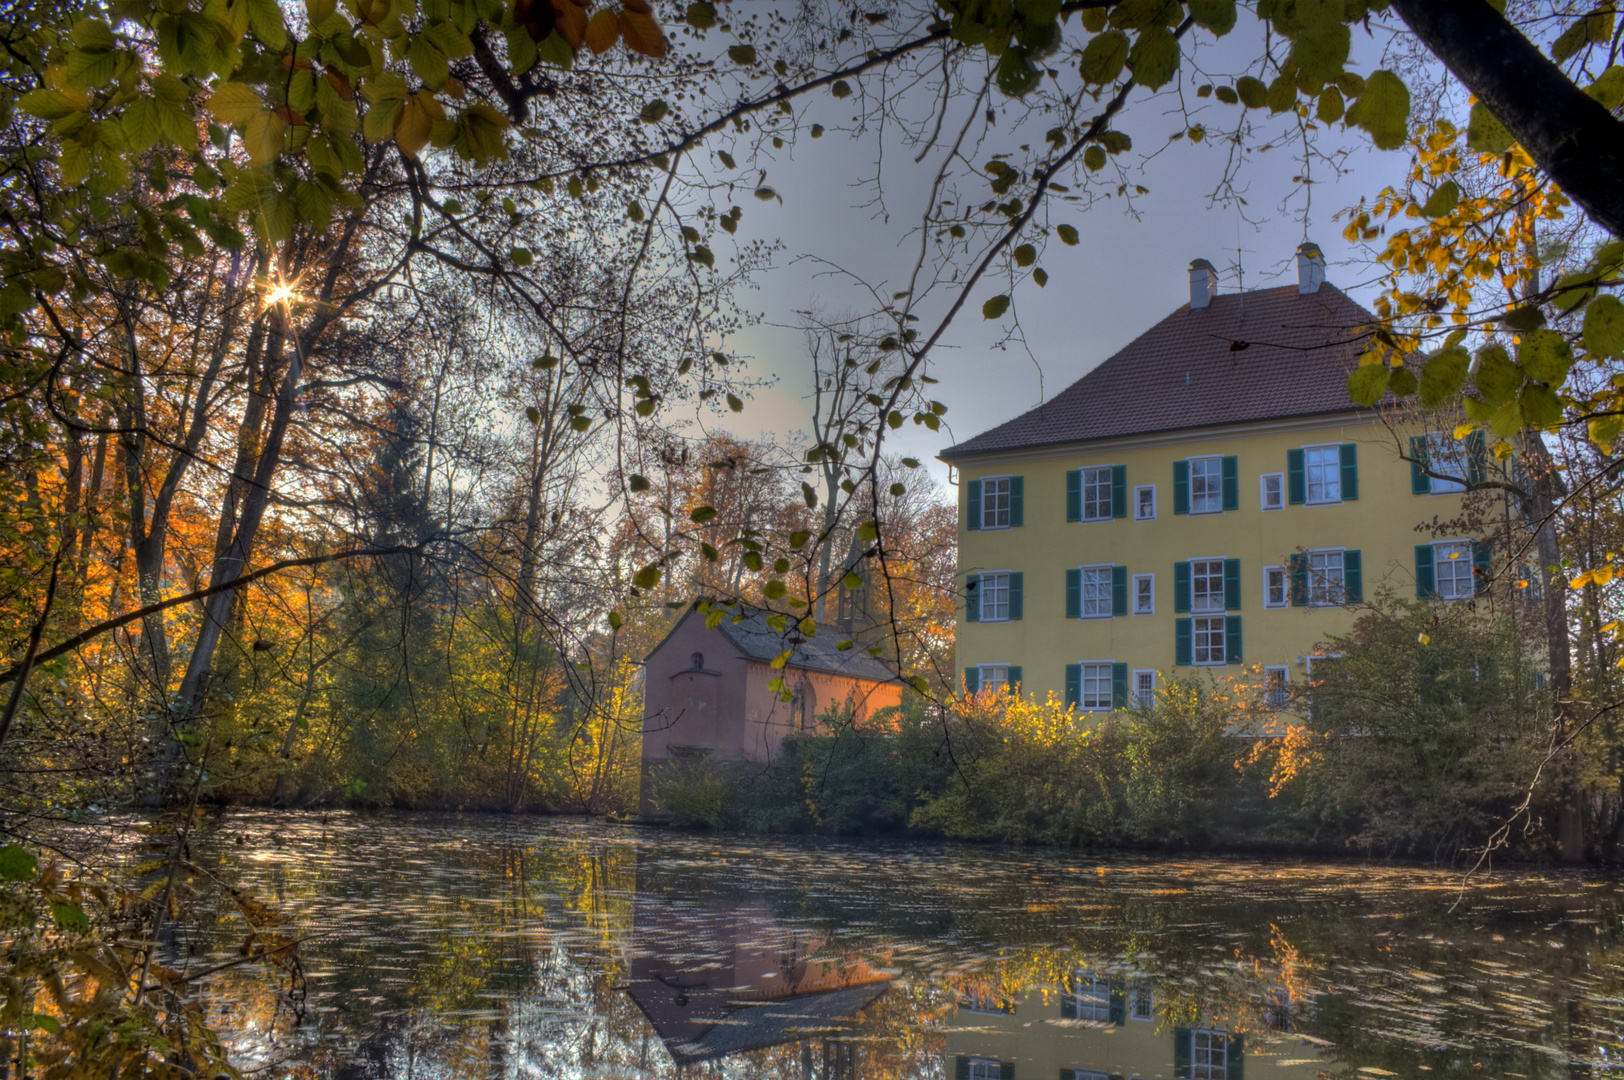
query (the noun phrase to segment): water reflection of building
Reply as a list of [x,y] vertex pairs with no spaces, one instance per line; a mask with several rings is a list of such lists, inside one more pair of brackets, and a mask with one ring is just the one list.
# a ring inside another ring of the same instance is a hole
[[1265,1065],[1272,1080],[1315,1080],[1325,1066],[1313,1045],[1289,1034],[1290,1022],[1276,1025],[1272,1020],[1291,1015],[1289,999],[1281,990],[1258,1004],[1269,1025],[1259,1031],[1235,1031],[1207,1017],[1170,1017],[1171,1003],[1159,1002],[1153,979],[1092,969],[1075,971],[1063,988],[1000,997],[974,992],[964,993],[946,1043],[947,1075],[962,1080],[1041,1080],[1058,1075],[1063,1080],[1242,1080],[1250,1066],[1255,1077]]
[[838,1080],[861,1077],[861,1044],[853,1038],[856,1017],[886,991],[889,978],[862,961],[831,950],[822,935],[781,923],[764,901],[749,898],[690,901],[640,895],[635,912],[633,957],[626,991],[647,1018],[679,1067],[772,1046],[800,1042],[801,1075]]

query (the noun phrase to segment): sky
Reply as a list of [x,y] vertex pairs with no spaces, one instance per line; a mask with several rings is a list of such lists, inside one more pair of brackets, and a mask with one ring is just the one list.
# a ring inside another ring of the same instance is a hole
[[[1323,146],[1349,150],[1340,177],[1321,169],[1308,203],[1291,179],[1302,170],[1290,147],[1248,153],[1240,184],[1246,207],[1212,199],[1227,157],[1220,146],[1167,139],[1185,126],[1167,97],[1137,90],[1117,126],[1134,138],[1134,149],[1120,157],[1135,181],[1150,190],[1130,207],[1118,199],[1050,219],[1073,223],[1081,237],[1075,248],[1051,242],[1039,263],[1051,275],[1046,289],[1025,282],[1014,295],[1027,346],[997,347],[1002,324],[982,320],[979,306],[1005,286],[984,281],[943,339],[931,367],[940,384],[932,392],[949,407],[942,433],[907,423],[890,444],[892,452],[923,458],[937,481],[947,484],[951,473],[935,454],[1049,399],[1188,299],[1188,263],[1205,257],[1220,271],[1220,292],[1266,288],[1296,281],[1295,247],[1307,238],[1325,251],[1329,281],[1369,304],[1377,272],[1368,252],[1345,243],[1337,213],[1403,179],[1409,155],[1372,149],[1362,133],[1325,132]],[[876,136],[848,139],[832,132],[788,147],[767,171],[783,202],[749,201],[737,241],[777,240],[784,248],[740,300],[762,320],[734,337],[729,346],[751,357],[751,372],[776,380],[755,392],[744,413],[721,422],[737,436],[781,439],[808,426],[810,369],[796,311],[864,311],[873,301],[827,267],[848,266],[888,291],[907,276],[918,243],[907,232],[924,207],[936,154],[916,168],[898,143],[887,143],[880,172],[888,217],[872,206],[873,189],[853,181],[876,173]],[[1213,45],[1210,36],[1194,60],[1207,72],[1239,74],[1262,50],[1261,24],[1244,11],[1235,32]],[[1372,36],[1355,35],[1355,70],[1373,71],[1392,37],[1378,29]],[[810,104],[807,119],[833,124],[841,119],[833,99]],[[1204,103],[1214,127],[1240,111],[1209,98]],[[1260,146],[1279,125],[1252,111],[1263,132],[1251,141]],[[1185,83],[1206,82],[1186,65]]]

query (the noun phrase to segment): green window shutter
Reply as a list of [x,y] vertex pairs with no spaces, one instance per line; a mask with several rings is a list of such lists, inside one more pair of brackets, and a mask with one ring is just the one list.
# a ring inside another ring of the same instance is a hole
[[1224,604],[1225,610],[1236,611],[1241,609],[1240,559],[1224,559]]
[[1075,619],[1080,617],[1080,569],[1067,569],[1066,574],[1066,598],[1065,617],[1069,619]]
[[1124,662],[1112,663],[1111,673],[1112,703],[1112,709],[1122,709],[1128,706],[1128,665]]
[[1191,569],[1189,561],[1180,561],[1175,563],[1174,570],[1174,611],[1178,613],[1189,612],[1191,608]]
[[1239,505],[1238,468],[1238,458],[1234,456],[1224,456],[1221,460],[1221,489],[1222,509],[1226,511],[1238,510]]
[[1175,665],[1190,666],[1193,662],[1193,632],[1192,619],[1187,617],[1175,620]]
[[[999,1080],[1014,1080],[1015,1076],[1015,1068],[1013,1063],[1008,1061],[1001,1061],[999,1067]],[[1225,1080],[1233,1080],[1229,1076]]]
[[1303,505],[1306,501],[1306,481],[1304,452],[1301,448],[1288,450],[1288,467],[1287,471],[1288,503],[1294,505]]
[[1240,1034],[1229,1035],[1226,1050],[1226,1080],[1244,1080],[1244,1035]]
[[1414,547],[1415,564],[1416,596],[1421,599],[1436,599],[1436,592],[1434,561],[1434,550],[1431,544],[1421,544]]
[[1306,554],[1296,553],[1289,556],[1288,570],[1289,578],[1289,601],[1292,606],[1306,606],[1308,599],[1308,559]]
[[1487,466],[1487,458],[1485,434],[1480,430],[1470,432],[1465,441],[1467,453],[1467,481],[1471,486],[1484,482]]
[[1231,664],[1242,664],[1242,621],[1240,616],[1226,616],[1225,625],[1225,662]]
[[1412,494],[1426,495],[1430,493],[1430,479],[1425,472],[1429,462],[1427,436],[1412,436],[1409,440],[1409,451],[1411,474]]
[[1192,1062],[1193,1034],[1190,1028],[1175,1027],[1173,1033],[1174,1066],[1173,1071],[1174,1077],[1188,1079],[1192,1074]]
[[1080,685],[1081,679],[1080,670],[1081,664],[1068,664],[1065,668],[1065,705],[1076,708],[1080,703]]
[[1066,521],[1071,522],[1081,521],[1081,469],[1067,470],[1066,477]]
[[966,577],[966,600],[965,617],[967,622],[979,622],[979,575],[971,574]]
[[1481,594],[1486,591],[1489,580],[1488,576],[1490,570],[1491,548],[1488,543],[1474,541],[1472,545],[1472,555],[1474,570],[1474,594]]
[[[1076,994],[1069,989],[1062,997],[1061,1004],[1061,1019],[1075,1020],[1080,1018]],[[1061,1070],[1061,1080],[1072,1080],[1073,1071],[1069,1068]]]
[[979,692],[979,668],[976,666],[969,666],[964,669],[964,680],[966,692],[972,694]]
[[1010,478],[1010,502],[1009,519],[1011,527],[1016,527],[1024,525],[1024,476],[1015,476]]
[[982,497],[980,480],[971,480],[966,486],[966,530],[979,530],[981,526]]
[[1344,554],[1344,603],[1358,603],[1363,601],[1362,578],[1362,553],[1358,550],[1346,550]]
[[1017,694],[1019,685],[1023,681],[1022,676],[1022,667],[1019,665],[1009,665],[1007,669],[1007,677],[1010,694]]
[[1175,514],[1189,514],[1189,464],[1187,460],[1178,460],[1173,463],[1173,509]]
[[1357,459],[1357,444],[1348,443],[1340,446],[1341,497],[1345,502],[1359,499]]
[[1112,566],[1112,616],[1126,616],[1128,612],[1128,571],[1126,566]]
[[1019,620],[1023,618],[1023,592],[1024,576],[1022,572],[1012,572],[1009,577],[1008,596],[1008,619],[1013,620]]
[[1113,518],[1126,518],[1128,498],[1127,499],[1126,466],[1116,465],[1111,467],[1111,505]]
[[1119,976],[1110,979],[1109,1020],[1112,1025],[1121,1027],[1125,1025],[1127,1009],[1127,995],[1126,978]]
[[955,1057],[954,1072],[956,1080],[967,1080],[969,1073],[969,1058],[965,1055],[958,1055]]

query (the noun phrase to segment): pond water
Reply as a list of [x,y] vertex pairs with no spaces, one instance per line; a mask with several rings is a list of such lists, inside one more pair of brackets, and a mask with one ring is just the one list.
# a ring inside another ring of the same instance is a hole
[[[1042,1080],[1442,1077],[1624,1077],[1624,882],[1586,873],[1520,869],[1476,875],[1392,866],[1138,856],[872,843],[801,843],[703,837],[578,822],[457,816],[240,813],[226,818],[214,838],[231,883],[281,912],[301,943],[302,986],[239,966],[205,979],[209,1012],[244,1066],[265,1077],[400,1078],[990,1078]],[[184,945],[194,971],[229,962],[246,932],[241,918],[222,909]]]

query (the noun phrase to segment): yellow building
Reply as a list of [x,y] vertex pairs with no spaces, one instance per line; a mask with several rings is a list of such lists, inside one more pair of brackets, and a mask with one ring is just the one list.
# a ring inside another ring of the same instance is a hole
[[1458,517],[1462,485],[1484,467],[1480,442],[1456,443],[1448,432],[1395,434],[1375,412],[1350,405],[1345,378],[1367,345],[1374,317],[1325,280],[1323,258],[1312,243],[1298,249],[1298,285],[1218,296],[1215,271],[1204,259],[1190,264],[1191,300],[1051,400],[940,455],[959,472],[959,567],[964,593],[957,624],[957,661],[969,690],[1017,683],[1028,695],[1058,694],[1085,711],[1114,709],[1151,692],[1164,675],[1197,667],[1259,666],[1281,693],[1311,673],[1315,644],[1351,628],[1357,605],[1383,583],[1411,595],[1453,599],[1472,596],[1484,579],[1489,549],[1470,536],[1434,537],[1417,524]]

